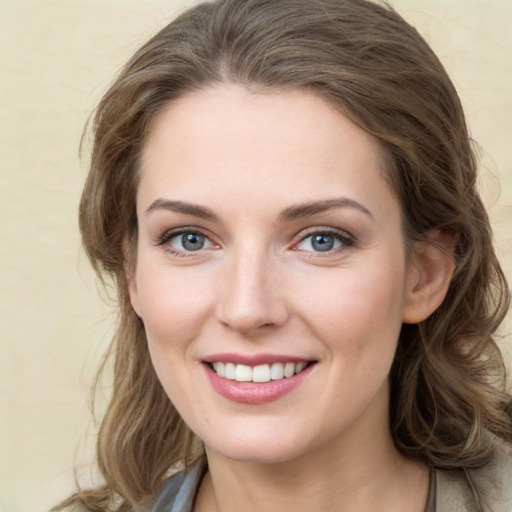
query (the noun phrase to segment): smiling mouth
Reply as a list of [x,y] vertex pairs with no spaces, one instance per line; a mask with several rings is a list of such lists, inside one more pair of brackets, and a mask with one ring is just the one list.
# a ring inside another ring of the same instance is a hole
[[264,383],[272,381],[277,381],[289,378],[299,374],[309,367],[314,362],[302,361],[300,362],[288,362],[282,363],[278,362],[271,364],[262,364],[253,366],[228,362],[216,362],[208,363],[208,366],[220,377],[239,382],[245,382]]

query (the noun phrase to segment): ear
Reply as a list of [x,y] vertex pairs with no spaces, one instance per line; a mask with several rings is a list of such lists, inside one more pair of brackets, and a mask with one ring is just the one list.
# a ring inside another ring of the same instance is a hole
[[128,244],[124,244],[124,253],[125,257],[123,266],[126,283],[132,307],[139,318],[141,318],[141,314],[138,291],[136,276],[136,262],[135,249],[129,249]]
[[402,322],[409,324],[413,324],[423,321],[433,313],[442,303],[448,291],[455,267],[453,255],[454,248],[458,238],[456,234],[447,230],[435,230],[429,233],[428,241],[419,243],[415,247],[407,278],[402,315]]

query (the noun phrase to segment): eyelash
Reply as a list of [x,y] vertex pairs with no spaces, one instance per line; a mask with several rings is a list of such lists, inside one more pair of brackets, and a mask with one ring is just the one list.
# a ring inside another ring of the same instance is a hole
[[[341,230],[328,227],[323,228],[316,228],[301,235],[299,240],[293,244],[293,249],[299,251],[297,246],[307,240],[307,239],[316,235],[324,235],[331,236],[340,243],[339,247],[333,249],[329,249],[325,251],[312,251],[302,250],[302,252],[315,254],[315,256],[327,256],[344,251],[356,245],[356,241],[353,236]],[[212,244],[215,245],[210,236],[206,235],[201,229],[193,227],[182,227],[184,228],[173,229],[166,232],[158,238],[155,244],[157,246],[165,247],[165,250],[178,257],[186,258],[192,256],[195,252],[199,253],[203,250],[191,251],[183,251],[175,249],[169,242],[174,238],[184,234],[195,234],[203,236]]]
[[206,235],[201,229],[192,227],[184,227],[170,230],[166,232],[160,237],[157,240],[155,245],[163,247],[166,251],[177,257],[186,258],[192,256],[195,252],[199,253],[203,251],[200,250],[194,251],[183,251],[175,249],[169,242],[174,238],[184,234],[193,234],[200,235],[204,237],[213,245],[215,245],[210,236]]
[[336,240],[340,242],[340,246],[336,248],[323,251],[302,251],[307,253],[311,253],[315,255],[315,257],[320,256],[327,256],[342,252],[356,245],[356,241],[354,237],[346,232],[335,228],[327,227],[316,228],[301,235],[300,240],[296,243],[294,245],[295,250],[301,250],[296,248],[299,244],[316,235],[324,235],[331,236]]

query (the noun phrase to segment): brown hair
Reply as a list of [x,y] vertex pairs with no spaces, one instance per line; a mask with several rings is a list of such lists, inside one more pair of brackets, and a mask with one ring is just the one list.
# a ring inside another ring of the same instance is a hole
[[188,464],[201,453],[197,443],[164,392],[151,365],[143,327],[130,305],[124,271],[126,247],[138,237],[135,207],[140,155],[151,123],[166,104],[190,92],[215,83],[227,82],[282,91],[293,89],[310,89],[337,107],[378,140],[387,158],[390,180],[402,204],[404,231],[408,241],[423,240],[432,229],[449,229],[459,238],[455,249],[456,269],[447,297],[439,309],[422,323],[403,327],[391,376],[391,429],[396,446],[404,454],[439,468],[472,470],[489,464],[497,439],[510,439],[510,420],[505,411],[510,398],[505,391],[505,372],[502,357],[493,337],[508,308],[510,298],[507,284],[493,249],[490,222],[476,189],[476,161],[459,98],[444,68],[422,37],[389,6],[361,0],[221,0],[197,5],[173,21],[136,52],[100,102],[93,123],[94,141],[90,171],[80,204],[80,224],[85,248],[99,276],[111,275],[117,285],[120,313],[118,328],[110,350],[114,363],[113,393],[100,429],[97,446],[98,465],[107,483],[102,488],[80,492],[68,502],[81,502],[92,510],[129,510],[154,495],[172,464]]

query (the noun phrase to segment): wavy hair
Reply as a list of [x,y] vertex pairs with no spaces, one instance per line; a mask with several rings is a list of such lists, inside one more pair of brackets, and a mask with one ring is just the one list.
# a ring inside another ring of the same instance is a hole
[[141,152],[153,120],[167,104],[197,89],[224,82],[277,91],[302,89],[312,91],[336,107],[378,141],[385,155],[389,179],[401,203],[406,241],[425,240],[431,229],[451,230],[458,239],[455,250],[456,269],[446,298],[438,310],[422,323],[403,326],[391,375],[390,427],[396,447],[407,456],[419,459],[436,468],[463,469],[470,479],[472,470],[488,465],[498,439],[509,440],[511,434],[504,364],[494,336],[509,307],[509,289],[493,248],[489,219],[476,188],[476,159],[460,100],[444,68],[423,38],[388,5],[362,0],[221,0],[197,5],[174,20],[136,52],[99,103],[92,123],[93,143],[91,163],[80,206],[80,227],[86,251],[98,276],[112,278],[117,286],[120,316],[109,354],[114,363],[112,397],[100,427],[97,445],[97,462],[106,483],[102,488],[79,492],[67,503],[82,503],[93,511],[119,510],[131,511],[152,498],[173,464],[188,465],[201,454],[201,447],[163,391],[150,361],[143,325],[130,306],[124,269],[137,237],[136,200]]

